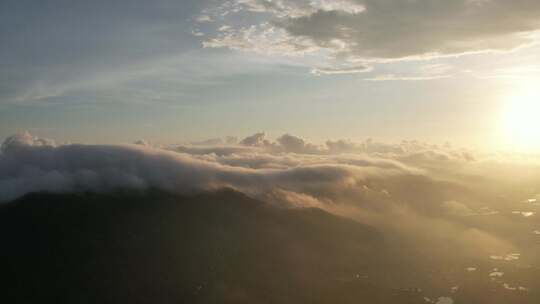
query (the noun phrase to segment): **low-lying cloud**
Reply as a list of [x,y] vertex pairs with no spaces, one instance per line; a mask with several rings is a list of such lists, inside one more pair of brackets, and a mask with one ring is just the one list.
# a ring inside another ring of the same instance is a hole
[[[157,147],[142,141],[136,144],[109,145],[56,144],[51,140],[41,139],[26,133],[13,136],[4,141],[0,155],[0,202],[6,203],[32,192],[72,193],[77,192],[142,191],[149,189],[156,189],[179,194],[189,194],[226,188],[231,188],[267,202],[293,208],[316,207],[386,230],[406,238],[411,236],[423,246],[433,246],[433,240],[444,240],[446,245],[465,246],[469,254],[480,254],[484,256],[508,254],[514,248],[512,243],[495,235],[503,229],[519,234],[530,234],[536,227],[515,226],[513,211],[518,210],[515,204],[525,204],[540,194],[539,164],[537,160],[493,154],[489,155],[413,141],[404,141],[398,144],[386,144],[368,140],[358,143],[345,140],[329,140],[323,145],[312,144],[297,136],[286,134],[274,140],[268,139],[264,133],[258,133],[227,145],[222,141],[214,140],[185,145]],[[528,211],[537,207],[527,203]],[[453,240],[448,240],[449,235],[460,236]]]
[[[357,143],[346,140],[329,140],[323,145],[312,144],[299,137],[289,134],[282,135],[275,140],[268,139],[263,132],[244,138],[237,144],[225,144],[223,140],[216,139],[185,145],[157,147],[143,141],[130,145],[105,145],[55,144],[54,141],[35,137],[27,133],[11,136],[3,142],[0,157],[0,200],[7,201],[33,191],[105,191],[120,188],[155,188],[181,193],[230,187],[249,193],[262,193],[279,189],[332,199],[340,200],[331,196],[337,193],[375,190],[383,196],[395,195],[389,188],[393,186],[410,187],[416,183],[425,183],[424,193],[435,190],[440,197],[430,205],[442,205],[441,210],[469,210],[468,200],[482,195],[485,191],[473,191],[489,182],[497,183],[505,189],[516,186],[509,180],[518,176],[525,178],[524,185],[529,185],[539,177],[527,169],[538,167],[538,162],[495,155],[478,155],[466,150],[427,144],[415,141],[404,141],[398,144],[379,143],[370,139]],[[476,194],[463,201],[465,190],[453,197],[445,193],[450,188],[462,188]],[[446,189],[432,189],[434,184]]]
[[11,200],[30,192],[42,191],[61,192],[84,191],[108,191],[118,189],[141,189],[156,188],[179,193],[186,193],[230,187],[249,193],[260,193],[278,188],[293,190],[317,187],[328,190],[338,187],[354,186],[358,182],[372,174],[397,174],[408,169],[391,163],[365,159],[321,157],[314,155],[298,156],[276,155],[273,151],[287,152],[289,150],[301,153],[304,149],[315,149],[289,135],[280,138],[277,144],[264,140],[249,138],[241,142],[246,146],[225,146],[213,147],[191,146],[178,146],[170,149],[154,148],[147,144],[121,145],[81,145],[77,144],[57,145],[52,141],[38,138],[26,133],[8,138],[3,144],[0,159],[0,200],[5,201]]

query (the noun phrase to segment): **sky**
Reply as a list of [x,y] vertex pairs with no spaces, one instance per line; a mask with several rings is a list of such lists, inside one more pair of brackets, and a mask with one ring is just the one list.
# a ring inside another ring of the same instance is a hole
[[540,24],[540,2],[533,0],[334,0],[186,0],[52,1],[6,0],[0,3],[0,138],[25,131],[61,142],[111,143],[143,139],[166,143],[185,142],[232,135],[243,137],[261,131],[274,138],[286,133],[293,133],[312,142],[323,142],[330,139],[364,140],[368,138],[386,142],[417,140],[440,144],[448,142],[465,147],[528,150],[540,150],[540,128],[535,120],[540,110],[540,47],[538,43]]

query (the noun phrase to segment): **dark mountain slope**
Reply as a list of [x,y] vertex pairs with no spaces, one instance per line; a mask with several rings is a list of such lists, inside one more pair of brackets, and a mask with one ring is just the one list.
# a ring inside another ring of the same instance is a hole
[[249,198],[232,190],[183,197],[157,192],[129,194],[32,194],[0,208],[1,275],[3,291],[0,295],[4,303],[394,303],[418,303],[419,294],[381,287],[364,274],[376,273],[382,262],[392,260],[382,257],[388,252],[380,235],[370,227],[314,209],[281,209]]

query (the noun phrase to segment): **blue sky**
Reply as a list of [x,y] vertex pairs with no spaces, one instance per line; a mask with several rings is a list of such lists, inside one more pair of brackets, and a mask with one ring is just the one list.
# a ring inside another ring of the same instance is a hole
[[0,138],[25,130],[62,141],[91,142],[128,142],[141,138],[167,143],[233,135],[244,136],[263,130],[273,137],[289,132],[319,143],[329,138],[374,139],[384,141],[416,139],[438,143],[449,141],[460,145],[503,146],[509,142],[500,122],[508,103],[512,103],[523,86],[534,91],[540,71],[540,61],[535,32],[539,28],[540,6],[535,1],[519,0],[512,5],[500,0],[461,0],[449,5],[447,1],[412,1],[405,5],[394,0],[276,1],[259,0],[107,1],[7,1],[0,3]]

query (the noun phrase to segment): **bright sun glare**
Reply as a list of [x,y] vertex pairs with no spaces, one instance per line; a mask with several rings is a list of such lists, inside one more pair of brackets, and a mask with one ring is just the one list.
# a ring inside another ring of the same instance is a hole
[[506,135],[507,141],[514,149],[530,151],[533,150],[540,150],[540,81],[534,85],[529,85],[525,88],[523,88],[508,98],[506,108],[504,112],[504,118],[503,122]]

